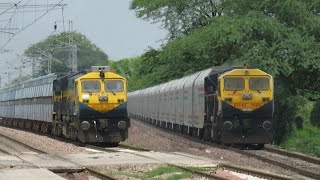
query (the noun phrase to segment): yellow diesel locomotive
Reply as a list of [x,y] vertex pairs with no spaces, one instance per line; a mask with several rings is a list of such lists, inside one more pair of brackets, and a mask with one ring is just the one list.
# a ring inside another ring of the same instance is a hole
[[[246,69],[233,69],[223,73],[217,78],[218,82],[217,91],[207,95],[208,101],[215,102],[218,104],[213,103],[216,107],[214,106],[209,109],[208,114],[210,117],[210,122],[213,126],[209,128],[214,134],[213,137],[219,142],[227,144],[258,144],[259,148],[263,147],[264,144],[271,142],[273,137],[272,128],[272,123],[274,111],[273,90],[273,77],[270,75],[258,69]],[[216,99],[213,97],[215,93],[217,94]]]
[[61,135],[73,139],[78,139],[83,142],[114,143],[114,146],[128,138],[128,127],[130,126],[130,122],[127,116],[126,104],[127,100],[126,93],[126,79],[110,70],[109,67],[97,67],[92,67],[92,72],[86,73],[81,72],[62,77],[53,82],[53,97],[54,101],[53,112],[53,131],[54,135]]
[[81,141],[85,143],[105,143],[114,146],[128,138],[128,128],[130,125],[130,121],[127,115],[127,92],[126,79],[112,71],[109,66],[103,66],[99,67],[94,67],[88,72],[83,72],[71,73],[63,75],[51,74],[33,79],[8,87],[0,89],[0,124],[15,127],[27,129],[36,132],[46,133]]
[[143,120],[156,125],[202,139],[219,143],[230,144],[256,144],[261,149],[266,143],[270,143],[273,138],[273,116],[274,112],[273,91],[273,77],[270,75],[258,69],[241,68],[233,67],[215,67],[195,73],[191,75],[156,86],[133,92],[128,94],[128,108],[129,116],[134,118]]

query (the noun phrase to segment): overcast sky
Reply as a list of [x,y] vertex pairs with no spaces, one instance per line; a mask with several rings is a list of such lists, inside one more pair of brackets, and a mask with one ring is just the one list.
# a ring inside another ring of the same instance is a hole
[[[111,60],[119,60],[128,57],[136,56],[142,54],[149,46],[157,48],[161,45],[162,41],[166,36],[166,32],[160,28],[160,25],[150,23],[137,18],[134,11],[129,10],[130,0],[63,0],[68,5],[64,10],[64,15],[63,17],[61,9],[52,11],[28,28],[15,36],[4,49],[13,50],[8,53],[0,53],[0,67],[1,71],[0,75],[3,76],[6,71],[14,71],[14,66],[20,63],[16,60],[17,54],[22,54],[27,47],[44,39],[48,36],[53,33],[54,22],[58,20],[58,30],[63,32],[63,25],[62,21],[64,17],[65,23],[65,28],[68,29],[68,20],[72,20],[74,25],[74,30],[83,34],[105,52]],[[29,24],[45,12],[15,13],[12,19],[11,28],[22,28]],[[14,2],[16,3],[20,1],[20,6],[28,2],[28,5],[37,4],[56,3],[61,0],[0,0],[0,14],[4,11],[3,3]],[[7,22],[2,20],[8,19],[12,16],[7,13],[0,16],[0,30],[4,27]],[[0,49],[8,39],[8,34],[0,33]]]

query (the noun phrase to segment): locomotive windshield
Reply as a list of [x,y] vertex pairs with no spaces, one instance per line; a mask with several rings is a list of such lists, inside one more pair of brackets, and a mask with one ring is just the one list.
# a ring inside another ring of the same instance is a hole
[[100,92],[100,83],[99,81],[95,81],[89,80],[91,81],[83,81],[81,82],[82,88],[82,92],[86,92],[90,93],[95,92]]
[[270,89],[269,78],[265,77],[253,77],[255,78],[250,78],[249,81],[249,89],[252,90],[268,90]]
[[241,78],[229,77],[224,79],[224,84],[225,90],[230,91],[239,91],[244,90],[245,84],[244,78]]
[[123,92],[124,90],[124,86],[123,81],[119,80],[108,80],[106,81],[105,82],[105,91],[108,92]]

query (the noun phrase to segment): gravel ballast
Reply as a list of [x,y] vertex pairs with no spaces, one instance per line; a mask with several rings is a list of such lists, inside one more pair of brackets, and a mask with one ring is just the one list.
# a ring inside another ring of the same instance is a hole
[[241,166],[251,168],[255,168],[261,170],[265,170],[266,172],[270,172],[292,176],[296,176],[297,174],[293,172],[271,164],[263,162],[254,158],[251,158],[246,156],[227,149],[223,149],[191,140],[175,134],[170,133],[167,131],[143,122],[137,120],[131,119],[131,126],[129,129],[129,139],[124,142],[125,143],[143,147],[151,149],[151,150],[167,152],[174,152],[178,151],[200,156],[208,158],[217,161],[230,163]]
[[28,132],[21,130],[4,127],[0,126],[0,133],[22,142],[28,142],[28,144],[38,149],[42,149],[44,151],[52,154],[59,153],[77,153],[84,152],[86,151],[82,148],[77,146],[70,143],[60,141],[49,137],[45,135],[41,135],[30,132]]
[[[169,132],[146,123],[131,119],[131,126],[129,129],[129,139],[124,142],[126,144],[131,144],[134,146],[141,146],[152,150],[166,152],[183,152],[207,158],[215,161],[231,163],[237,165],[250,168],[254,168],[268,172],[270,172],[292,176],[298,176],[295,173],[273,165],[235,152],[230,150],[224,149],[210,145],[200,143]],[[28,144],[51,154],[74,153],[86,152],[85,148],[79,147],[71,143],[63,142],[45,135],[41,135],[26,131],[8,128],[0,126],[0,133],[8,136],[23,142],[28,142]],[[135,166],[133,166],[128,169],[135,168]],[[146,169],[150,169],[148,165]]]

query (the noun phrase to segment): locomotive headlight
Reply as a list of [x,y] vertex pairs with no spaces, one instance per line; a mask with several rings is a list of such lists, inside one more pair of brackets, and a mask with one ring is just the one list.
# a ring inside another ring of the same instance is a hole
[[90,96],[89,94],[82,94],[82,99],[85,100],[89,100]]
[[270,130],[272,127],[272,123],[269,121],[264,121],[262,125],[262,127],[266,130]]
[[223,125],[224,129],[230,131],[233,127],[233,125],[231,121],[227,121],[223,123]]
[[224,98],[224,101],[227,102],[232,102],[232,98]]
[[124,101],[124,99],[118,99],[118,103],[123,103]]
[[270,100],[270,98],[268,97],[264,97],[262,98],[263,102],[271,101]]
[[118,128],[122,130],[126,129],[127,125],[128,124],[124,121],[119,121],[118,124]]
[[90,123],[87,121],[83,121],[80,126],[82,130],[88,130],[90,127]]

